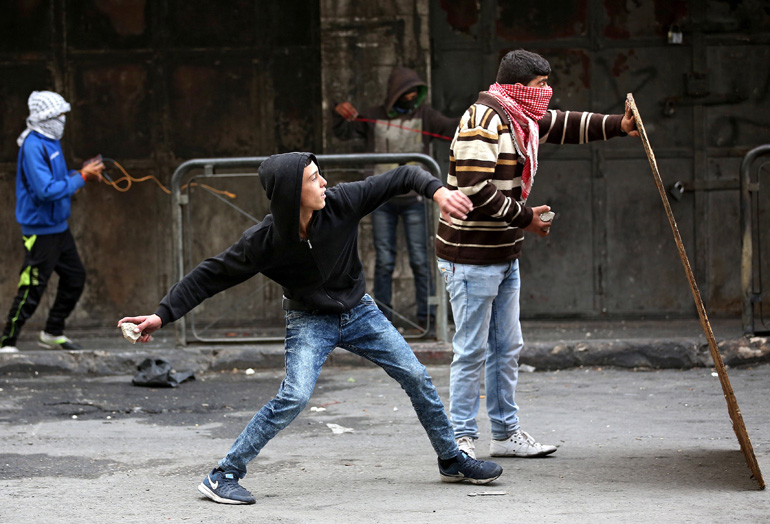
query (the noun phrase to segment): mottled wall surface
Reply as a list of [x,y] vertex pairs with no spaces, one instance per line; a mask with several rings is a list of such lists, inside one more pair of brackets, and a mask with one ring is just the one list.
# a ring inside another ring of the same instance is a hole
[[[476,94],[493,83],[500,57],[513,48],[526,48],[542,54],[552,63],[553,109],[620,113],[626,93],[633,92],[654,149],[664,184],[682,181],[686,189],[682,199],[671,203],[701,292],[712,315],[740,316],[742,299],[740,281],[739,165],[744,154],[752,148],[770,142],[770,70],[766,67],[770,56],[770,7],[760,0],[733,2],[727,0],[624,2],[601,0],[559,1],[431,0],[431,26],[434,103],[462,111]],[[527,238],[521,261],[523,279],[522,314],[526,317],[574,316],[585,317],[695,316],[695,310],[687,281],[640,141],[629,138],[582,146],[541,146],[537,180],[528,204],[549,204],[558,215],[548,239]],[[760,218],[770,207],[767,191],[759,192]],[[758,263],[770,275],[770,260],[766,256]],[[759,219],[754,226],[760,232],[767,229]]]
[[[0,234],[5,251],[0,266],[0,306],[4,317],[15,290],[22,258],[21,240],[13,209],[18,134],[24,129],[27,97],[32,90],[58,90],[72,105],[63,142],[68,165],[74,168],[98,152],[119,162],[136,178],[154,175],[168,188],[173,171],[185,160],[197,157],[258,156],[293,150],[320,150],[322,145],[320,23],[319,5],[316,0],[206,2],[125,0],[19,0],[4,3],[0,39],[0,189],[9,199],[0,216]],[[106,185],[90,184],[74,197],[71,226],[89,274],[86,290],[68,325],[74,328],[112,327],[120,315],[150,313],[173,281],[172,238],[170,197],[151,181],[136,183],[124,194]],[[190,243],[190,264],[214,253],[238,239],[246,223],[208,192],[193,188],[190,224],[202,235]],[[234,202],[261,218],[268,209],[256,177],[246,182],[220,181],[213,184],[238,194]],[[39,311],[30,322],[28,332],[41,325],[52,299],[55,278]],[[231,316],[240,322],[254,314],[253,307],[240,307]],[[115,179],[122,175],[115,166],[107,162],[108,174]]]
[[[73,105],[63,143],[68,164],[76,166],[97,152],[119,161],[134,177],[157,176],[168,187],[172,173],[185,160],[197,157],[256,156],[301,149],[323,153],[362,152],[363,143],[337,141],[331,133],[331,107],[344,99],[361,106],[383,101],[388,73],[395,64],[410,66],[431,83],[431,105],[457,117],[494,78],[499,58],[508,50],[524,46],[544,54],[553,64],[554,108],[620,112],[625,94],[633,91],[645,122],[666,184],[681,180],[688,190],[673,207],[709,311],[723,316],[740,314],[738,169],[743,154],[756,145],[769,143],[770,85],[768,28],[770,19],[766,2],[716,0],[663,2],[444,0],[399,0],[392,2],[354,2],[350,0],[243,0],[224,3],[171,0],[14,0],[5,4],[0,27],[0,188],[10,199],[0,216],[0,235],[5,251],[0,268],[0,307],[4,315],[17,283],[22,254],[12,206],[17,150],[15,139],[24,127],[27,95],[36,88],[60,91]],[[694,314],[689,291],[641,145],[631,138],[591,146],[542,147],[540,173],[529,203],[549,203],[560,214],[549,239],[528,239],[522,261],[524,316],[677,316]],[[150,180],[121,193],[105,185],[90,185],[75,196],[71,225],[90,275],[86,291],[69,324],[75,328],[111,327],[119,315],[152,311],[173,280],[170,198]],[[198,186],[190,190],[186,268],[232,243],[252,221]],[[280,322],[279,290],[257,280],[201,308],[199,321],[208,323],[220,317],[242,325]],[[267,204],[255,178],[218,179],[214,185],[239,195],[231,202],[256,218],[267,212]],[[397,304],[407,311],[413,301],[411,275],[404,248],[396,270]],[[371,276],[374,262],[367,220],[362,226],[361,253]],[[332,183],[361,177],[358,170],[326,172]],[[435,155],[446,166],[447,144],[436,144]],[[669,44],[669,30],[681,31],[682,44]],[[764,218],[770,192],[760,194]],[[110,176],[119,177],[120,171],[108,164]],[[44,317],[38,313],[32,320],[39,327]],[[50,291],[41,307],[50,307]]]

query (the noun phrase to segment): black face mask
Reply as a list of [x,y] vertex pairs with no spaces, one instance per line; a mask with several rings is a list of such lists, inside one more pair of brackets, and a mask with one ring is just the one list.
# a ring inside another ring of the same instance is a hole
[[416,109],[417,105],[417,101],[419,97],[415,96],[412,100],[406,100],[402,95],[393,105],[393,109],[397,112],[403,114],[411,113]]

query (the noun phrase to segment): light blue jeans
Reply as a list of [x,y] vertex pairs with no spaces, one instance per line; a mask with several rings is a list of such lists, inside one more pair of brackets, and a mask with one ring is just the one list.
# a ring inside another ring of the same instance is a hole
[[523,344],[519,315],[520,281],[518,260],[498,264],[484,265],[457,264],[438,258],[438,267],[444,279],[449,295],[456,328],[453,344],[454,357],[450,369],[450,415],[456,437],[478,438],[478,426],[475,420],[479,409],[482,366],[485,368],[486,405],[491,424],[492,437],[499,440],[506,438],[519,428],[518,409],[514,398],[518,377],[518,363]]
[[292,309],[286,312],[285,364],[286,375],[275,398],[268,402],[250,421],[219,465],[222,469],[236,472],[241,479],[246,473],[247,465],[278,432],[289,424],[303,410],[310,398],[324,362],[335,347],[340,347],[364,357],[383,368],[407,393],[437,455],[442,459],[454,458],[458,452],[451,424],[426,368],[419,362],[408,344],[377,307],[370,295],[365,295],[357,306],[343,314],[316,314]]

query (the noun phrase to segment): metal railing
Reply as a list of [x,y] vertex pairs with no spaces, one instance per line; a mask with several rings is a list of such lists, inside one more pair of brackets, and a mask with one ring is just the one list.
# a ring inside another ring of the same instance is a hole
[[[189,196],[182,191],[183,181],[191,172],[200,171],[204,173],[198,177],[207,178],[242,176],[257,176],[257,169],[269,156],[254,157],[214,158],[193,159],[182,163],[175,171],[171,179],[173,252],[175,282],[180,280],[185,274],[184,210],[189,204]],[[404,154],[370,154],[316,155],[321,168],[351,166],[360,167],[363,171],[367,165],[391,163],[399,164],[412,163],[419,163],[436,178],[442,180],[440,169],[436,161],[428,155],[414,153]],[[436,306],[436,338],[441,341],[448,341],[448,302],[443,283],[438,271],[433,271],[435,294],[428,296],[428,307]],[[240,337],[236,339],[220,337],[200,337],[193,331],[193,339],[202,342],[273,342],[282,341],[284,337],[263,336],[259,337]],[[188,341],[188,331],[186,317],[175,321],[175,332],[178,345],[186,345]],[[227,173],[218,175],[217,169],[249,169],[254,171],[248,173],[240,174]],[[430,205],[435,218],[438,213],[437,207]],[[428,230],[429,240],[433,239],[434,231]],[[257,219],[240,209],[238,210],[256,221]],[[434,256],[428,259],[430,264],[436,260]],[[216,197],[224,201],[224,197],[211,193]],[[427,243],[431,252],[432,241]]]
[[754,288],[754,264],[753,241],[754,231],[752,214],[754,210],[752,204],[752,193],[759,194],[760,185],[758,177],[756,184],[751,181],[751,169],[756,159],[764,155],[770,155],[770,145],[763,145],[750,150],[743,158],[740,170],[740,203],[741,225],[741,285],[743,298],[742,317],[742,322],[744,334],[754,334],[754,304],[761,301],[761,290],[758,294]]

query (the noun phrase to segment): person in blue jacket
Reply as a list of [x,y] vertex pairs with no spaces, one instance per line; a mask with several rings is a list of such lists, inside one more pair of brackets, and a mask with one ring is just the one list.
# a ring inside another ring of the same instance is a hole
[[39,346],[51,349],[82,349],[64,334],[65,321],[74,308],[84,288],[86,274],[68,225],[72,195],[90,180],[99,181],[104,167],[101,161],[88,164],[79,171],[67,169],[60,141],[65,127],[65,114],[72,108],[60,94],[48,91],[33,91],[28,100],[30,114],[27,120],[27,127],[17,140],[20,149],[18,154],[16,188],[16,220],[20,224],[25,255],[16,296],[11,307],[0,342],[0,353],[17,353],[16,342],[23,325],[35,311],[51,275],[54,271],[60,276],[56,297],[48,315],[44,330],[39,334]]
[[444,217],[465,217],[471,208],[469,199],[459,191],[449,191],[440,181],[418,167],[406,166],[356,182],[343,183],[329,189],[318,168],[315,156],[309,153],[289,153],[271,156],[259,167],[259,178],[270,200],[270,214],[243,233],[239,241],[220,254],[203,261],[170,289],[153,315],[123,318],[117,323],[133,322],[140,342],[149,342],[154,331],[180,318],[209,297],[261,273],[283,287],[283,307],[286,312],[285,363],[286,375],[276,396],[255,414],[229,451],[197,488],[214,502],[229,504],[254,504],[256,498],[237,482],[246,475],[247,464],[303,410],[310,398],[323,364],[335,347],[342,347],[379,365],[405,389],[437,455],[441,481],[486,484],[499,477],[503,469],[493,462],[476,460],[459,451],[450,422],[429,375],[400,334],[366,293],[363,266],[358,254],[358,228],[362,218],[393,197],[413,190],[437,203]]

